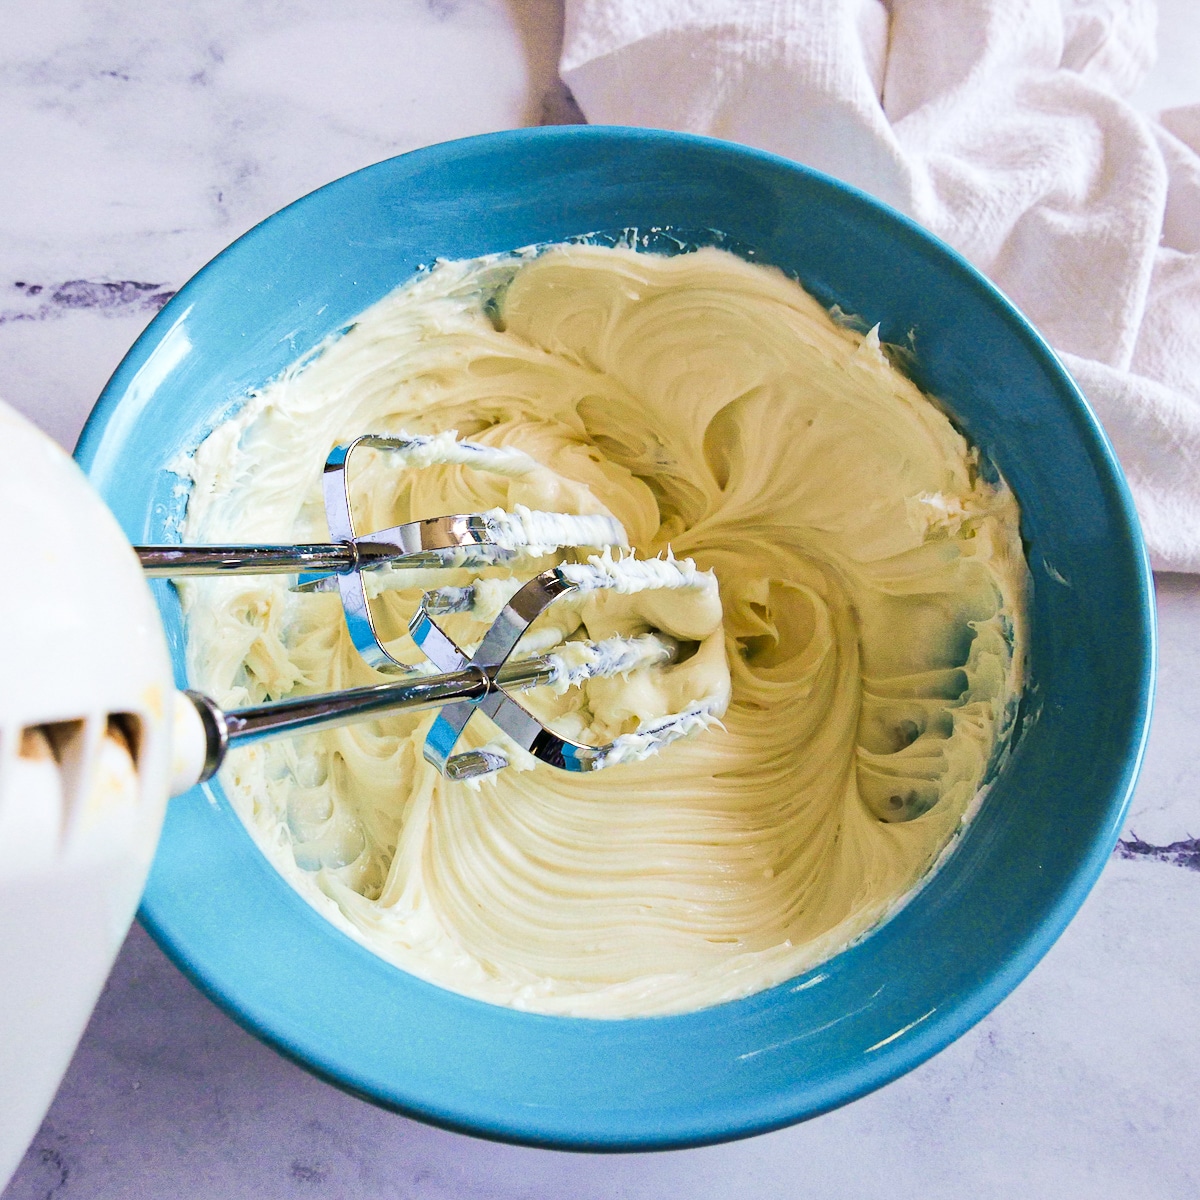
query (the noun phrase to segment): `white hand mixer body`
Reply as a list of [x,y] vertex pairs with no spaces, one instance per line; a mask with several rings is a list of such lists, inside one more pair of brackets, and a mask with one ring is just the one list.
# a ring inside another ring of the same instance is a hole
[[[73,462],[49,438],[0,403],[0,439],[6,462],[0,477],[0,557],[21,567],[8,575],[0,592],[0,955],[5,971],[0,993],[0,1184],[10,1176],[51,1101],[132,920],[158,840],[172,773],[169,719],[176,688],[156,606],[122,530]],[[61,579],[87,579],[86,603],[74,587],[40,586]]]

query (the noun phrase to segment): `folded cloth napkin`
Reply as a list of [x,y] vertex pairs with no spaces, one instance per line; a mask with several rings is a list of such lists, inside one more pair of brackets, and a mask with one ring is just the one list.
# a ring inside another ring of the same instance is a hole
[[1200,105],[1172,110],[1149,122],[1125,101],[1153,60],[1156,12],[1150,0],[770,0],[566,0],[561,74],[589,121],[679,129],[739,141],[801,161],[862,188],[911,216],[960,251],[1009,295],[1054,346],[1099,415],[1126,469],[1156,569],[1200,571]]

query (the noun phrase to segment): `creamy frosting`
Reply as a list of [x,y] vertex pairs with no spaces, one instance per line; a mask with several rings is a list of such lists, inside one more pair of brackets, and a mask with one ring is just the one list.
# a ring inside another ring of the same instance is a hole
[[[184,541],[322,541],[321,466],[330,447],[368,433],[448,435],[518,454],[507,473],[444,461],[402,465],[366,449],[352,481],[358,528],[378,529],[427,516],[494,509],[613,516],[644,558],[671,550],[717,576],[720,597],[699,587],[622,594],[612,587],[553,605],[527,647],[578,656],[577,638],[635,638],[656,629],[700,648],[667,669],[639,657],[630,674],[532,692],[540,714],[592,742],[624,737],[694,703],[697,732],[648,759],[581,776],[520,762],[472,788],[444,781],[420,755],[430,715],[399,716],[235,751],[222,777],[231,800],[276,867],[327,917],[385,958],[433,982],[488,1001],[545,1012],[611,1017],[687,1010],[747,994],[797,975],[860,937],[896,908],[943,855],[1003,757],[1023,679],[1025,570],[1015,498],[938,408],[890,364],[876,336],[841,326],[784,274],[709,248],[670,258],[586,244],[471,262],[443,263],[366,311],[353,325],[254,396],[196,450]],[[352,651],[334,595],[289,593],[286,579],[268,577],[182,581],[192,678],[226,706],[380,680]],[[421,588],[471,586],[473,576],[449,571],[412,573],[372,588],[392,651],[420,660],[403,633]],[[491,567],[463,610],[437,619],[463,645],[478,639],[511,582]],[[480,745],[497,734],[477,715],[463,744]],[[719,723],[710,702],[732,695]]]
[[483,514],[491,540],[503,549],[522,549],[532,555],[544,555],[564,546],[627,545],[624,529],[613,518],[598,514],[576,515],[533,511],[524,505],[517,504],[511,513],[497,507]]

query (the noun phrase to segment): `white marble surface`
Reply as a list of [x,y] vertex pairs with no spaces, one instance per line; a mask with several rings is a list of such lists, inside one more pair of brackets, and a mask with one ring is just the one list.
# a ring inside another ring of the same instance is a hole
[[[135,927],[53,1108],[2,1200],[71,1196],[72,1200],[397,1197],[508,1200],[619,1197],[895,1198],[989,1197],[1184,1198],[1200,1194],[1200,796],[1192,766],[1200,719],[1200,579],[1160,576],[1161,684],[1147,763],[1120,852],[1059,944],[1007,1002],[946,1052],[882,1091],[805,1125],[725,1147],[656,1155],[591,1157],[504,1147],[430,1129],[343,1095],[262,1047],[196,992]],[[433,140],[574,115],[553,70],[561,18],[557,0],[273,0],[141,0],[45,0],[4,6],[0,65],[0,392],[69,447],[111,369],[165,296],[238,233],[301,193],[359,166]],[[1163,4],[1162,60],[1137,97],[1146,110],[1200,99],[1195,0]]]

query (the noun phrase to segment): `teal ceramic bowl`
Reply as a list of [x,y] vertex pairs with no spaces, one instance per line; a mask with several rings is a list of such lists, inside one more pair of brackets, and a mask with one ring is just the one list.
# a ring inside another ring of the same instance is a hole
[[[958,256],[913,224],[863,194],[785,160],[729,144],[655,131],[578,127],[515,131],[430,147],[370,167],[318,190],[254,228],[190,280],[147,329],[109,382],[82,436],[76,456],[134,541],[158,541],[180,502],[166,465],[245,394],[437,257],[462,258],[600,231],[639,229],[653,246],[657,230],[722,231],[734,247],[793,274],[823,301],[880,324],[884,340],[914,344],[913,379],[937,398],[1007,478],[1019,498],[1032,577],[1031,676],[1017,748],[952,856],[913,901],[877,931],[811,973],[753,997],[681,1016],[605,1021],[528,1015],[462,998],[392,968],[325,922],[274,873],[215,786],[172,801],[141,917],[174,962],[242,1025],[319,1075],[360,1096],[434,1123],[488,1137],[554,1147],[621,1150],[690,1146],[757,1133],[813,1116],[881,1086],[935,1054],[986,1014],[1032,969],[1074,915],[1114,846],[1142,755],[1153,689],[1154,635],[1150,575],[1132,504],[1115,456],[1082,397],[1047,346],[1006,299]],[[155,586],[183,681],[179,610],[167,585]]]

